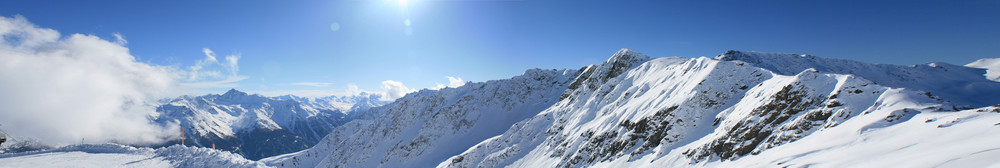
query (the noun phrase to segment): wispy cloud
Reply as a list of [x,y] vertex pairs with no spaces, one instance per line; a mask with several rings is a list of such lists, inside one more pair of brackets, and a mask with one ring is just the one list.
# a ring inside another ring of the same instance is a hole
[[238,85],[234,83],[240,81],[247,79],[249,77],[243,76],[232,76],[223,80],[213,81],[190,82],[186,83],[180,83],[181,86],[184,86],[192,88],[230,88],[237,87]]
[[128,43],[124,36],[117,32],[112,34],[115,39],[115,43],[119,45],[124,46]]
[[293,83],[290,85],[303,86],[321,87],[328,87],[334,83],[330,83],[314,82],[300,82],[298,83]]
[[238,62],[241,56],[240,54],[232,54],[225,57],[225,62],[219,62],[215,53],[215,52],[208,48],[203,48],[202,51],[205,56],[204,58],[199,60],[193,65],[188,67],[186,79],[182,85],[197,88],[225,88],[238,86],[237,82],[241,81],[248,78],[247,76],[242,76],[238,75],[239,68],[238,66]]

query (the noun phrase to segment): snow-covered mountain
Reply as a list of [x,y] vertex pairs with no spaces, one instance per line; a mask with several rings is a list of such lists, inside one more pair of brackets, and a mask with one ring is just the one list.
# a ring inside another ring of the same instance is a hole
[[[305,98],[293,96],[269,97],[248,94],[234,89],[220,95],[212,94],[201,96],[181,96],[157,108],[158,115],[153,117],[154,121],[161,124],[178,123],[185,129],[185,135],[190,138],[185,143],[189,145],[216,148],[237,153],[254,160],[270,156],[302,150],[315,144],[335,127],[353,119],[352,115],[362,114],[369,108],[387,103],[379,100],[379,95],[365,93],[354,96],[334,96],[322,98]],[[181,142],[175,141],[168,144],[176,144]]]
[[323,109],[337,111],[343,113],[349,117],[347,118],[354,118],[371,108],[381,106],[391,102],[382,100],[382,95],[365,92],[362,92],[356,95],[344,96],[331,96],[314,98],[306,97],[301,97],[293,95],[287,95],[274,97],[274,99],[283,100],[293,100],[310,107],[318,109]]
[[160,107],[161,115],[153,117],[160,123],[181,123],[196,139],[188,145],[205,146],[211,142],[241,144],[231,150],[244,155],[260,156],[248,149],[279,151],[288,148],[302,148],[307,138],[315,138],[316,145],[304,150],[252,161],[241,158],[237,155],[201,147],[134,148],[112,145],[73,146],[40,152],[0,155],[0,161],[27,166],[55,158],[93,158],[105,167],[122,166],[192,166],[257,167],[262,166],[291,167],[706,167],[977,167],[1000,166],[1000,109],[1000,85],[988,74],[997,68],[994,61],[984,59],[965,66],[936,63],[908,66],[877,64],[804,55],[730,51],[715,57],[683,58],[651,58],[633,50],[623,49],[604,62],[574,70],[528,70],[523,75],[439,90],[421,90],[381,106],[378,97],[357,98],[333,97],[312,99],[290,96],[269,98],[231,90],[225,94],[178,98]]
[[574,70],[551,70],[533,69],[527,71],[522,75],[507,79],[476,83],[470,83],[457,88],[447,88],[439,90],[423,90],[409,94],[389,104],[373,108],[359,118],[337,128],[314,147],[303,151],[260,160],[279,167],[431,167],[481,141],[499,134],[516,122],[529,118],[558,101],[560,95],[569,85],[578,72]]
[[[632,50],[622,49],[605,62],[575,71],[530,71],[521,76],[438,91],[423,91],[408,95],[391,104],[373,109],[365,116],[337,128],[316,146],[300,152],[263,159],[269,165],[283,167],[426,167],[432,165],[443,167],[691,167],[712,166],[735,167],[829,166],[882,166],[915,158],[922,159],[904,164],[910,166],[972,166],[997,163],[989,158],[1000,156],[1000,143],[993,141],[1000,137],[1000,83],[987,80],[982,69],[939,63],[908,66],[877,64],[804,55],[730,51],[713,58],[651,58]],[[872,160],[883,156],[890,160]],[[500,121],[492,125],[483,121]]]
[[1000,58],[984,58],[968,64],[964,66],[970,67],[986,69],[987,73],[984,76],[991,80],[1000,82]]
[[[982,77],[982,70],[940,63],[911,66],[881,65],[803,55],[730,51],[715,58],[662,58],[650,60],[607,80],[587,80],[577,89],[566,90],[570,97],[531,118],[518,123],[506,132],[481,143],[439,165],[443,167],[492,167],[503,166],[526,167],[578,167],[585,166],[686,167],[691,166],[754,167],[870,165],[885,165],[899,160],[868,160],[882,155],[901,160],[916,155],[920,158],[932,158],[913,164],[927,166],[963,159],[967,156],[998,156],[990,150],[1000,148],[1000,143],[990,141],[998,136],[979,136],[979,134],[1000,132],[1000,127],[987,123],[1000,121],[996,108],[983,106],[1000,103],[1000,83],[989,81]],[[942,132],[951,132],[962,137],[940,137]],[[977,109],[957,111],[968,107],[982,107]],[[985,161],[972,157],[968,162]],[[953,140],[956,145],[941,140]],[[841,156],[826,160],[826,156]]]

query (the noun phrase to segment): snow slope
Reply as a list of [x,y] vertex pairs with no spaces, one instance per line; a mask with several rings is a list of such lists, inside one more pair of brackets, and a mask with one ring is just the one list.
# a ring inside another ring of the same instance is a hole
[[970,67],[986,69],[987,73],[985,74],[986,78],[991,80],[1000,82],[1000,58],[984,58],[968,64],[964,66]]
[[567,87],[577,72],[572,70],[550,70],[532,69],[519,76],[508,79],[496,80],[480,83],[470,83],[457,88],[447,88],[439,90],[423,90],[409,94],[387,105],[373,108],[361,117],[337,128],[314,147],[306,150],[285,155],[262,159],[270,165],[281,167],[431,167],[483,140],[501,133],[512,124],[534,115],[558,100],[559,96]]
[[730,162],[722,162],[710,166],[727,167],[780,167],[784,166],[797,167],[807,166],[812,167],[999,167],[1000,162],[994,158],[1000,157],[1000,144],[995,140],[1000,139],[1000,105],[956,112],[946,112],[912,111],[914,115],[907,120],[891,126],[879,128],[872,128],[868,125],[874,117],[845,122],[840,126],[816,133],[798,141]]
[[0,167],[145,167],[252,167],[268,167],[258,162],[247,160],[236,154],[207,148],[187,147],[177,145],[159,149],[145,148],[138,148],[115,144],[86,144],[82,145],[72,145],[47,151],[0,155]]
[[[937,157],[914,163],[909,166],[928,166],[936,164],[994,164],[995,148],[1000,146],[993,136],[975,136],[979,134],[1000,132],[1000,115],[995,114],[996,107],[982,107],[983,104],[997,105],[1000,83],[984,80],[981,70],[944,64],[912,66],[883,65],[797,55],[731,51],[714,58],[657,58],[619,72],[614,63],[617,56],[594,68],[596,72],[585,71],[564,94],[564,99],[533,117],[517,123],[502,134],[484,141],[438,165],[442,167],[587,167],[770,167],[790,165],[803,166],[815,163],[831,167],[852,166],[882,166],[910,158]],[[888,155],[897,160],[869,160],[880,155]],[[959,137],[940,137],[941,133],[949,133]],[[955,112],[969,106],[982,108]]]
[[[387,103],[379,100],[379,95],[362,94],[357,96],[350,96],[319,98],[303,98],[289,95],[275,98],[248,94],[234,89],[220,95],[212,94],[201,96],[182,96],[156,108],[159,115],[151,117],[158,124],[177,123],[185,129],[186,136],[190,138],[186,143],[195,146],[210,147],[214,144],[219,149],[235,152],[251,159],[257,159],[302,150],[315,144],[335,127],[354,119],[347,114],[357,115],[374,106]],[[179,140],[167,144],[179,144]],[[348,106],[341,110],[340,106]]]

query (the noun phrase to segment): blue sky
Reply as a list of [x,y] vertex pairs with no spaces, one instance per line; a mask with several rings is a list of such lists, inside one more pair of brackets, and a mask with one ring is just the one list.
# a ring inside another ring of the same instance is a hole
[[[655,57],[679,56],[684,57],[713,56],[730,49],[770,52],[796,53],[890,64],[917,64],[936,61],[962,65],[981,58],[1000,56],[1000,1],[776,1],[758,2],[736,1],[565,1],[543,0],[505,1],[475,0],[409,0],[404,4],[400,0],[352,1],[239,1],[231,0],[209,1],[15,1],[0,1],[0,15],[7,17],[20,15],[40,27],[55,29],[64,35],[76,33],[93,35],[113,41],[115,32],[125,37],[130,53],[143,63],[187,68],[206,58],[204,48],[214,51],[221,63],[228,55],[239,55],[238,77],[235,88],[252,92],[267,92],[297,90],[344,90],[350,83],[364,90],[380,90],[386,80],[398,81],[412,89],[431,88],[439,84],[449,84],[448,76],[476,82],[515,76],[530,68],[575,68],[599,63],[621,48],[630,48]],[[205,88],[205,92],[221,92],[229,87]],[[295,84],[312,83],[320,86],[304,86]]]

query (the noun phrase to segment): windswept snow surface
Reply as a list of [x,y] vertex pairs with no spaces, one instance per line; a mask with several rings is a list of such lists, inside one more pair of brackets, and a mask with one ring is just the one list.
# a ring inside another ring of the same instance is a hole
[[84,145],[73,145],[46,151],[0,155],[0,167],[141,167],[145,168],[168,167],[268,167],[262,163],[248,160],[236,154],[207,148],[187,147],[177,145],[159,149],[145,148],[138,148],[115,144],[86,144]]
[[991,80],[1000,82],[1000,58],[984,58],[968,64],[964,66],[970,67],[986,69],[987,73],[985,74],[986,78]]

